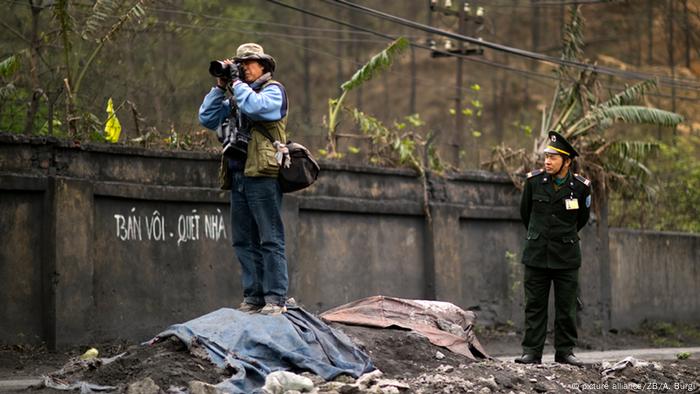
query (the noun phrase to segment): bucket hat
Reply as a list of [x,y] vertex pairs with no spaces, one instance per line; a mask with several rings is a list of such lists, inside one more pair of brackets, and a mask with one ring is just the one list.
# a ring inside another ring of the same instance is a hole
[[276,67],[276,63],[275,59],[271,56],[265,53],[263,47],[256,43],[246,43],[239,46],[234,57],[234,61],[253,60],[260,60],[264,62],[267,62],[270,67],[270,72],[274,72]]

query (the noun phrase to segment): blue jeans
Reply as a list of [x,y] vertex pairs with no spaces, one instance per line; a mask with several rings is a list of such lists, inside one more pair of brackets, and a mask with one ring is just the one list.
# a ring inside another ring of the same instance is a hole
[[282,193],[277,179],[269,177],[245,177],[242,171],[234,171],[233,176],[231,194],[231,216],[233,247],[241,265],[244,302],[254,305],[263,305],[267,303],[278,305],[285,305],[288,288],[288,275],[283,225],[281,215]]

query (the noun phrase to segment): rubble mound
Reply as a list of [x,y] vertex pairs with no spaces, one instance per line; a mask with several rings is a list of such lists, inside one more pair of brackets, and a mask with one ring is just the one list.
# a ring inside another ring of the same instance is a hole
[[147,378],[164,390],[174,387],[186,388],[192,380],[212,384],[216,384],[230,376],[232,372],[218,368],[209,361],[192,355],[181,341],[173,337],[149,346],[134,345],[127,348],[124,352],[114,355],[106,355],[110,358],[82,360],[78,357],[72,359],[59,370],[47,376],[55,383],[63,383],[86,382],[94,385],[115,387],[119,391],[125,391],[130,384],[142,381]]
[[398,328],[390,328],[380,329],[355,325],[347,325],[333,322],[332,327],[343,332],[351,338],[353,342],[370,356],[375,366],[384,373],[387,377],[396,378],[407,376],[416,376],[422,373],[434,371],[441,366],[467,364],[475,361],[463,355],[451,352],[444,348],[434,345],[426,338],[412,331]]

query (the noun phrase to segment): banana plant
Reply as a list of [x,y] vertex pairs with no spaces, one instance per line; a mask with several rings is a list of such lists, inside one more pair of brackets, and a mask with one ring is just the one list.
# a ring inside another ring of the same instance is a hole
[[401,53],[409,47],[409,43],[407,39],[400,37],[391,43],[383,50],[372,57],[368,62],[355,72],[352,77],[341,85],[342,92],[339,98],[329,100],[329,112],[327,121],[328,133],[328,138],[327,157],[334,158],[338,156],[337,149],[337,139],[336,130],[339,123],[339,118],[344,100],[349,92],[375,77],[388,68]]
[[[616,123],[652,125],[662,127],[675,127],[684,120],[681,115],[665,110],[643,105],[646,93],[657,88],[656,80],[646,80],[627,87],[607,99],[603,98],[602,88],[597,79],[597,73],[592,70],[580,70],[563,64],[556,69],[559,80],[549,107],[543,110],[539,139],[535,139],[532,151],[528,154],[503,147],[494,149],[494,158],[491,163],[497,163],[509,172],[519,173],[535,167],[547,142],[546,135],[551,130],[559,132],[576,147],[581,157],[577,160],[584,175],[592,179],[597,190],[594,194],[598,207],[607,201],[609,190],[637,188],[641,194],[652,195],[653,190],[648,181],[652,173],[643,163],[660,147],[659,142],[630,140],[610,132],[611,126]],[[580,6],[572,6],[569,19],[564,31],[564,40],[561,58],[585,63],[583,48],[584,44],[583,35],[584,21],[580,13]],[[522,186],[521,177],[515,185]]]
[[[130,23],[138,23],[145,17],[144,4],[147,0],[137,0],[125,10],[121,10],[123,2],[112,0],[97,0],[92,7],[92,11],[85,21],[83,29],[77,30],[69,9],[76,6],[67,0],[58,0],[54,8],[54,16],[59,26],[59,32],[63,46],[63,60],[65,64],[65,77],[64,82],[68,105],[68,126],[72,134],[77,133],[78,126],[75,122],[89,120],[87,114],[80,114],[80,107],[79,100],[82,83],[98,56],[109,42],[114,40],[122,29]],[[86,43],[92,47],[85,61],[77,62],[73,59],[73,45]],[[81,40],[73,40],[76,35]]]

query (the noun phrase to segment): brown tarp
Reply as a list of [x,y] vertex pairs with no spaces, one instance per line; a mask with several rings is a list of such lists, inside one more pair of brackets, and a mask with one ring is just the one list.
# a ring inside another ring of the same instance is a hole
[[321,318],[327,321],[349,324],[385,328],[395,326],[411,330],[423,335],[433,344],[444,347],[455,353],[464,355],[472,359],[481,358],[489,358],[473,331],[476,318],[475,312],[465,311],[453,304],[447,302],[420,300],[413,300],[382,296],[372,296],[337,307],[321,314]]

